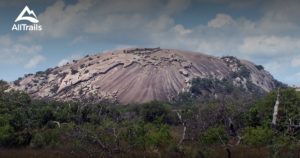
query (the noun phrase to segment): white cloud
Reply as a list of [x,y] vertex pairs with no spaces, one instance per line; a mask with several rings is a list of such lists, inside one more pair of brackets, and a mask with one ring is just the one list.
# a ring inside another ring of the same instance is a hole
[[192,31],[191,29],[185,29],[183,25],[177,24],[179,25],[177,25],[173,27],[174,31],[180,34],[181,35],[187,35],[193,32]]
[[25,68],[31,68],[35,67],[41,62],[45,60],[45,57],[41,55],[37,55],[35,56],[29,60],[29,61],[25,66]]
[[265,63],[264,64],[265,69],[273,73],[277,73],[276,72],[278,73],[283,70],[285,69],[285,67],[282,62],[283,61],[278,61],[278,60],[276,61],[272,61]]
[[11,36],[5,35],[4,36],[0,36],[0,45],[3,46],[8,46],[12,44],[12,41],[10,37]]
[[112,0],[108,1],[102,0],[80,0],[74,4],[67,4],[60,0],[50,6],[42,13],[38,17],[38,18],[43,26],[43,31],[38,33],[34,33],[35,35],[46,38],[52,37],[53,38],[58,38],[70,36],[75,36],[75,38],[84,33],[89,34],[107,34],[107,36],[103,35],[102,38],[108,37],[112,34],[115,35],[114,39],[118,40],[119,38],[123,38],[124,35],[128,36],[129,32],[133,32],[130,37],[135,38],[134,36],[141,36],[145,34],[154,33],[161,31],[164,31],[174,25],[174,20],[171,16],[185,9],[189,6],[191,0],[168,0],[164,1],[156,0],[130,0],[126,1],[122,0]]
[[300,76],[300,72],[296,72],[296,73],[288,75],[284,78],[284,81],[287,83],[289,83],[289,85],[293,85],[300,86],[300,79],[299,81]]
[[300,39],[298,38],[292,38],[288,36],[281,37],[277,36],[256,36],[252,37],[246,37],[243,42],[243,44],[239,46],[239,48],[240,52],[245,53],[252,54],[256,54],[264,56],[264,55],[268,56],[281,55],[285,55],[292,54],[299,50],[300,48]]
[[39,45],[31,44],[27,43],[23,43],[14,38],[10,37],[12,36],[4,35],[6,36],[0,36],[0,64],[20,64],[24,65],[34,57],[39,55],[39,53],[42,49],[43,48]]
[[300,67],[300,56],[297,56],[291,60],[291,66],[296,67]]
[[234,21],[230,15],[224,14],[217,14],[215,18],[208,22],[208,26],[211,27],[215,28],[219,28],[229,24],[234,23]]
[[62,66],[68,63],[70,61],[67,59],[62,59],[58,64],[58,66]]
[[[228,14],[222,13],[216,14],[214,18],[208,21],[207,24],[200,24],[194,27],[186,27],[188,26],[177,22],[174,17],[189,6],[192,2],[183,0],[130,0],[126,1],[122,0],[80,0],[70,4],[60,0],[50,6],[42,13],[38,17],[44,29],[41,33],[33,33],[44,38],[63,38],[70,39],[70,44],[79,44],[95,40],[104,41],[110,44],[125,46],[129,45],[152,46],[159,46],[165,48],[175,48],[202,52],[220,56],[225,55],[231,55],[248,59],[257,59],[274,74],[280,75],[283,72],[288,71],[292,67],[299,67],[299,61],[295,58],[300,48],[300,22],[299,18],[300,10],[299,11],[300,3],[295,0],[291,0],[283,1],[279,0],[271,1],[263,1],[257,0],[253,1],[227,0],[213,0],[214,3],[226,4],[231,9],[237,8],[241,9],[254,6],[258,3],[262,6],[260,9],[261,17],[254,17],[252,20],[245,17],[238,17]],[[8,40],[0,38],[0,43],[13,50],[17,47]],[[26,45],[20,49],[30,49],[34,52],[40,52],[38,45]],[[60,61],[59,66],[69,62],[73,58],[67,58]],[[197,0],[201,2],[211,2],[207,0]],[[24,38],[24,41],[30,41],[29,38]],[[279,60],[285,56],[285,60]]]

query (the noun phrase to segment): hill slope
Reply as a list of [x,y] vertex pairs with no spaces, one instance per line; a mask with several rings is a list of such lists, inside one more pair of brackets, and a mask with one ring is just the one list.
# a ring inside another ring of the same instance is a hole
[[65,65],[34,74],[26,75],[13,83],[12,88],[25,91],[35,98],[46,98],[60,100],[78,100],[89,99],[97,101],[107,99],[124,104],[134,102],[140,103],[155,100],[163,100],[170,101],[181,92],[188,91],[191,86],[191,82],[193,78],[205,78],[221,80],[227,78],[236,86],[240,86],[247,90],[247,82],[259,87],[263,91],[268,92],[276,87],[276,82],[270,74],[261,67],[245,60],[240,60],[233,57],[225,57],[219,58],[199,53],[195,53],[177,50],[154,48],[136,48],[134,49],[116,50],[111,52],[85,57],[84,58]]

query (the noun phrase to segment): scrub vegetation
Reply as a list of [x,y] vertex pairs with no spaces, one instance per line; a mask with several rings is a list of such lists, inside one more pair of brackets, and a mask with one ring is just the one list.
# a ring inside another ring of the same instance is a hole
[[[143,104],[120,105],[107,102],[94,103],[60,102],[45,100],[32,100],[27,93],[12,90],[6,91],[8,87],[5,81],[0,81],[0,157],[18,157],[22,156],[31,157],[148,157],[243,157],[247,154],[251,157],[298,157],[300,150],[300,94],[291,88],[282,88],[265,95],[254,96],[249,94],[241,94],[241,90],[235,88],[230,84],[222,84],[215,82],[197,79],[193,81],[191,93],[181,94],[177,101],[171,103],[155,101]],[[278,110],[276,125],[272,125],[273,111],[275,103],[278,98],[280,102]],[[209,96],[204,99],[202,95],[207,95],[211,85],[215,87],[213,97]]]

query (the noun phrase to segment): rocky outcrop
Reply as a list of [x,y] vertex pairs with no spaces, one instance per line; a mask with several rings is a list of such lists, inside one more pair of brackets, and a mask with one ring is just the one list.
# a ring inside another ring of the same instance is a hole
[[221,80],[225,78],[230,78],[235,86],[243,86],[247,89],[247,83],[251,82],[262,89],[264,91],[268,92],[276,87],[276,82],[270,74],[256,65],[246,60],[240,60],[234,57],[215,57],[203,54],[170,49],[152,48],[135,48],[131,49],[118,50],[86,57],[77,61],[58,67],[34,74],[27,75],[14,82],[11,86],[15,89],[27,91],[33,98],[47,98],[66,101],[69,100],[77,100],[90,99],[98,101],[107,99],[124,104],[135,102],[140,103],[155,100],[163,100],[170,101],[180,93],[189,90],[193,78],[208,78]]

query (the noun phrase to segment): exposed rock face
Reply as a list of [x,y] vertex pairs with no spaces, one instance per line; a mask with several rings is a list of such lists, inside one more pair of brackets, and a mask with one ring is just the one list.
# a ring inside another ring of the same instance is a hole
[[136,48],[132,49],[118,50],[101,54],[86,57],[82,59],[60,67],[49,69],[44,72],[39,72],[34,75],[27,75],[23,78],[13,83],[12,88],[27,91],[33,98],[47,98],[66,101],[69,100],[79,100],[91,98],[99,101],[105,99],[112,100],[124,104],[134,102],[140,103],[155,100],[171,100],[181,92],[188,91],[190,88],[192,79],[197,77],[204,78],[224,79],[236,73],[236,76],[231,77],[233,83],[237,86],[245,86],[247,82],[251,82],[265,91],[269,91],[276,87],[276,83],[272,76],[266,71],[262,69],[258,69],[256,65],[248,61],[243,60],[239,60],[233,57],[226,57],[220,58],[202,54],[176,50],[155,48],[146,48],[140,49]]

